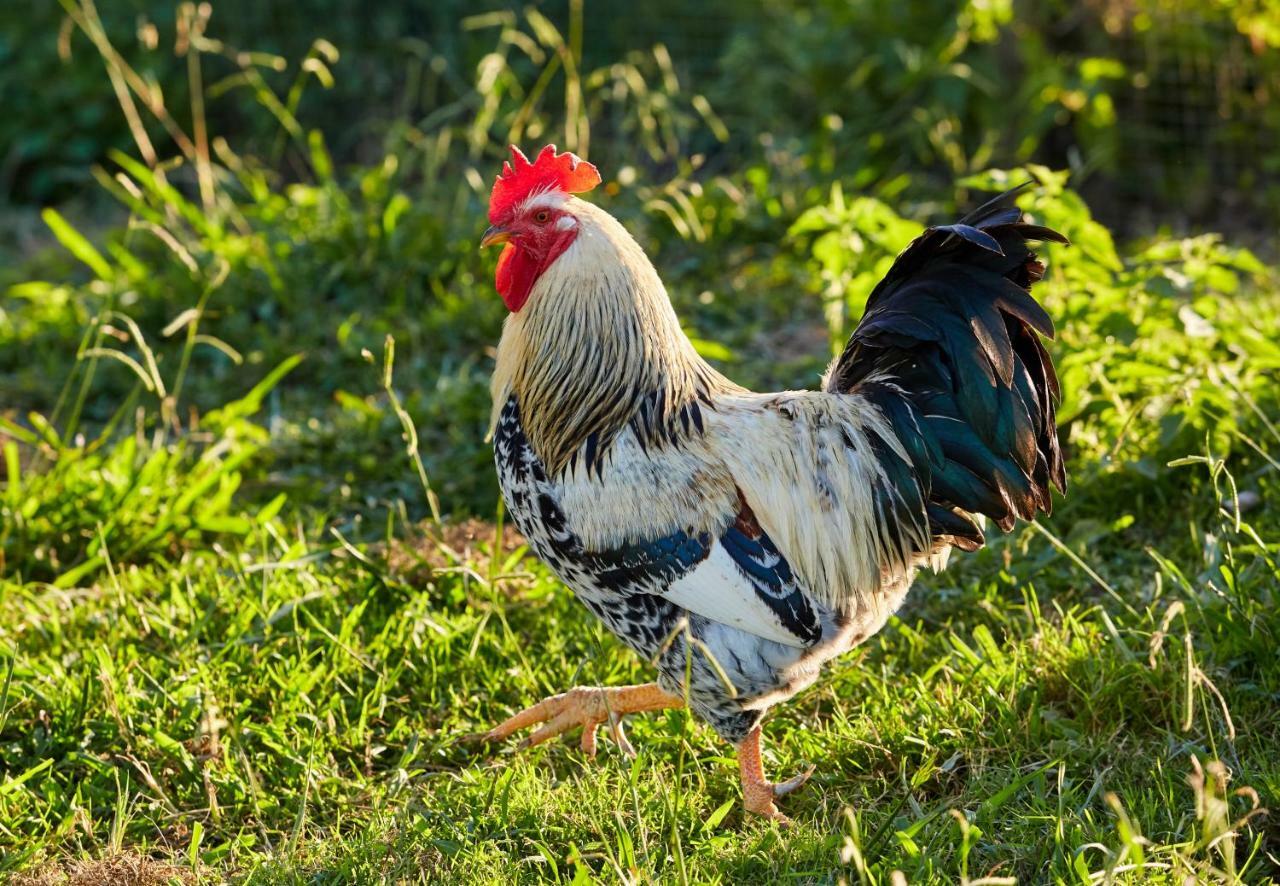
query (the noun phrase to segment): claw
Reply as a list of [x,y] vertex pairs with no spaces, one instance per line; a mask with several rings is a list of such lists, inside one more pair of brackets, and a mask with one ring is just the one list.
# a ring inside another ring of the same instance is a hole
[[631,743],[625,733],[623,726],[623,722],[620,716],[615,715],[610,718],[609,725],[611,736],[621,752],[629,759],[634,759],[637,755],[637,751]]

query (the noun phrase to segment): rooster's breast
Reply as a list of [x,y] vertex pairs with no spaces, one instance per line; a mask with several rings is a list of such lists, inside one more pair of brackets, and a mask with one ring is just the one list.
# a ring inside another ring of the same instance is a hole
[[691,568],[699,554],[701,540],[695,536],[668,540],[666,568],[641,569],[642,551],[589,551],[571,527],[562,502],[563,488],[549,478],[522,428],[514,397],[503,409],[494,433],[495,459],[500,487],[511,518],[534,552],[621,640],[643,657],[653,658],[684,615],[681,608],[660,596],[682,567]]
[[[688,497],[692,482],[708,473],[679,464],[663,472],[637,460],[581,484],[550,478],[521,426],[518,404],[513,397],[501,412],[494,434],[495,459],[503,495],[513,522],[528,540],[531,549],[619,639],[647,660],[657,660],[662,684],[672,693],[688,695],[691,706],[725,738],[738,741],[766,709],[812,682],[823,662],[857,644],[869,633],[858,619],[815,600],[736,494],[730,505],[705,494],[692,508],[708,511],[712,501],[726,516],[711,519],[704,513],[674,525],[689,527],[673,530],[662,511]],[[577,527],[599,525],[629,520],[633,527],[606,543],[586,543]],[[655,528],[643,531],[646,516]]]

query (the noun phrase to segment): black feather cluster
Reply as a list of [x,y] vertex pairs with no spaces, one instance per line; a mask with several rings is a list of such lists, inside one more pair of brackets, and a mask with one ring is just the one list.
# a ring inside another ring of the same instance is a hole
[[871,294],[863,317],[828,377],[828,391],[861,394],[880,408],[908,452],[909,465],[887,452],[879,454],[902,514],[888,515],[899,521],[924,510],[932,540],[972,551],[984,543],[983,533],[968,514],[983,513],[1007,532],[1018,518],[1028,519],[1051,509],[1050,486],[1065,492],[1066,476],[1056,431],[1055,410],[1060,394],[1056,372],[1039,336],[1053,337],[1053,321],[1028,291],[1045,270],[1027,241],[1068,242],[1057,231],[1027,223],[1015,201],[1020,187],[996,197],[955,224],[928,229],[907,247]]

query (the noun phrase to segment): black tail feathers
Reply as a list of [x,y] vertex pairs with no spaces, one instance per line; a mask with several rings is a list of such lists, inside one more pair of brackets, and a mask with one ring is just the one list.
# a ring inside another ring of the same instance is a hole
[[[1050,486],[1065,492],[1067,480],[1056,430],[1055,410],[1060,393],[1053,364],[1039,336],[1053,337],[1053,321],[1028,291],[1045,271],[1027,241],[1068,241],[1051,229],[1027,223],[1016,203],[1020,187],[999,195],[954,224],[928,229],[907,247],[869,297],[864,316],[827,375],[826,390],[858,393],[879,407],[897,433],[911,464],[893,456],[886,472],[904,500],[923,505],[933,540],[971,551],[984,544],[982,530],[968,515],[982,513],[1007,532],[1017,518],[1028,519],[1051,509]],[[908,481],[918,488],[901,489]]]

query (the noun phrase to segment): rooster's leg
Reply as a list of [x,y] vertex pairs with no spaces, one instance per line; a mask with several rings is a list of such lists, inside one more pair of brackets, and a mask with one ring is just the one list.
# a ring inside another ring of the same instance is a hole
[[522,747],[537,745],[576,726],[582,726],[581,748],[588,757],[595,757],[597,727],[608,722],[612,737],[629,757],[636,753],[623,732],[621,718],[624,714],[659,710],[685,706],[682,698],[667,693],[654,683],[623,687],[577,687],[558,695],[549,697],[522,711],[490,730],[484,737],[491,741],[504,739],[516,731],[540,723],[544,724],[522,742]]
[[802,786],[813,773],[814,767],[782,783],[770,783],[765,776],[760,751],[761,730],[758,724],[737,747],[745,809],[750,812],[768,817],[784,825],[790,824],[790,820],[778,810],[774,800],[791,792]]

